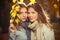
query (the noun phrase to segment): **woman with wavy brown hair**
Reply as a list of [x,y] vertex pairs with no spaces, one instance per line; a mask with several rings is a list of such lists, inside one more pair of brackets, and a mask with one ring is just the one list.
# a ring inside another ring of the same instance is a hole
[[30,22],[28,26],[31,30],[31,40],[55,40],[54,37],[54,31],[52,25],[48,22],[44,13],[40,5],[36,3],[28,5],[28,18]]

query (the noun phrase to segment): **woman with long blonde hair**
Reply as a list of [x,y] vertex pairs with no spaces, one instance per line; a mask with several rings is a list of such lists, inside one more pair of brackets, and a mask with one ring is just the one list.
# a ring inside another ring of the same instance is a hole
[[[19,17],[20,17],[18,25],[14,19],[13,23],[10,24],[9,29],[10,33],[9,31],[9,40],[30,40],[29,36],[30,32],[28,28],[28,24],[27,17],[27,9],[25,5],[23,4],[18,4],[14,7],[19,6],[20,7],[18,13],[19,15],[20,13]],[[15,20],[17,17],[16,15]]]

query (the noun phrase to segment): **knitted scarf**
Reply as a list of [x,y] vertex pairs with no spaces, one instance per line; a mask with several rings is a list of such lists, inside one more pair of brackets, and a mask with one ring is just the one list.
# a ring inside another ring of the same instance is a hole
[[41,39],[40,35],[41,37],[40,33],[41,29],[40,31],[40,26],[38,22],[36,20],[35,22],[31,24],[30,22],[28,27],[31,29],[31,40],[41,40]]
[[30,29],[28,27],[28,22],[26,22],[20,21],[20,26],[24,28],[26,31],[27,36],[27,40],[28,40],[32,39],[30,37]]

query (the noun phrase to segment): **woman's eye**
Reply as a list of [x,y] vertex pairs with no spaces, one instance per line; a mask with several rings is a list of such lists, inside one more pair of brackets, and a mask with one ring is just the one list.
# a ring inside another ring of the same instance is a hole
[[24,12],[27,13],[29,12]]
[[31,14],[29,12],[26,13]]
[[21,15],[23,12],[20,12]]
[[30,12],[33,14],[35,14],[35,12]]

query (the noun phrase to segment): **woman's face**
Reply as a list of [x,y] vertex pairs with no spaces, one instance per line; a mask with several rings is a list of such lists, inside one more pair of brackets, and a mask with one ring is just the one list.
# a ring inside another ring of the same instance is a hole
[[32,22],[37,21],[38,16],[38,12],[36,11],[31,7],[29,8],[28,9],[28,17],[31,23]]
[[23,7],[22,9],[21,7],[20,14],[20,20],[22,21],[26,21],[27,19],[27,9]]

